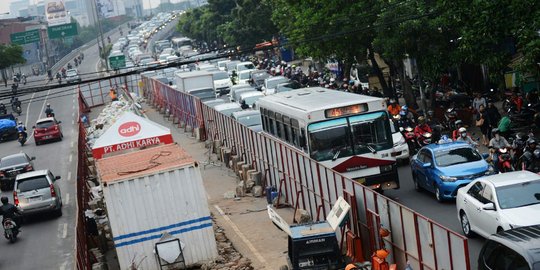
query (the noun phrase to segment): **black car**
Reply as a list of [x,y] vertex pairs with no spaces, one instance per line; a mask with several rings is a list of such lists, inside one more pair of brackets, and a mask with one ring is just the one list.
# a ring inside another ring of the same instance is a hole
[[535,270],[540,270],[540,225],[533,225],[504,231],[491,235],[484,245],[479,255],[478,262],[478,270],[504,269]]
[[19,153],[3,157],[0,161],[0,190],[4,191],[13,188],[14,182],[17,175],[21,173],[29,172],[34,170],[34,165],[32,161],[35,160],[35,157],[30,157],[24,153]]

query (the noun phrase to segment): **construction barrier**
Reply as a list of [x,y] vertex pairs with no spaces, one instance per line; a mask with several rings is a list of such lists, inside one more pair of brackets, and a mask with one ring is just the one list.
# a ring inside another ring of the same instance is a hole
[[[470,269],[467,239],[459,234],[372,190],[320,164],[301,151],[265,133],[257,133],[207,106],[195,98],[147,77],[142,76],[142,91],[148,103],[164,114],[172,114],[173,121],[178,120],[181,128],[190,125],[194,128],[199,128],[201,140],[216,140],[247,164],[263,173],[264,185],[275,186],[278,191],[277,205],[292,206],[295,210],[306,209],[315,220],[324,220],[337,198],[342,196],[351,204],[350,217],[345,226],[338,234],[343,249],[354,248],[344,252],[357,260],[370,258],[374,251],[383,247],[391,252],[387,260],[397,264],[399,269],[403,269],[407,262],[414,269],[453,269],[466,270]],[[381,227],[390,230],[389,236],[383,238],[378,234]]]

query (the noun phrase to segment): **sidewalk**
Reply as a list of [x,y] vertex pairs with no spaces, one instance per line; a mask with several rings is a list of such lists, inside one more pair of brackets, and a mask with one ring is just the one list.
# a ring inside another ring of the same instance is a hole
[[[207,166],[206,169],[200,166],[206,190],[210,210],[215,218],[217,225],[224,229],[226,235],[241,254],[251,260],[254,269],[277,269],[286,263],[287,235],[275,227],[269,218],[266,209],[266,197],[255,198],[250,195],[240,198],[233,199],[225,198],[223,194],[235,191],[237,183],[236,175],[221,162],[222,167]],[[149,119],[170,128],[174,139],[182,147],[201,164],[208,159],[206,154],[208,150],[204,147],[204,143],[198,141],[190,137],[191,133],[184,133],[183,129],[179,129],[152,108],[145,104],[144,108]],[[288,222],[292,223],[293,209],[278,209],[278,213]]]

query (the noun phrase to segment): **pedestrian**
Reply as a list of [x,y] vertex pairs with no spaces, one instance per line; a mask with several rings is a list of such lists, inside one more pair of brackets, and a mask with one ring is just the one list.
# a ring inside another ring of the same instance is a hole
[[498,127],[498,122],[500,121],[501,117],[501,116],[498,109],[494,104],[493,102],[489,102],[487,107],[486,110],[486,114],[489,127],[488,130],[488,141],[489,139],[490,141],[493,136],[491,132],[492,129]]
[[501,119],[498,124],[498,128],[497,128],[500,133],[501,136],[505,137],[505,138],[509,136],[510,128],[511,124],[511,120],[506,112],[504,115]]
[[488,145],[488,141],[487,137],[489,125],[489,121],[486,119],[488,118],[486,112],[485,113],[485,108],[483,104],[481,104],[478,109],[478,112],[476,113],[475,120],[476,126],[480,128],[482,135],[482,143],[486,146]]
[[116,92],[115,90],[111,88],[109,93],[109,97],[110,96],[112,101],[118,101]]
[[476,94],[475,92],[475,98],[473,99],[472,106],[474,110],[474,113],[476,113],[478,112],[481,105],[483,105],[485,109],[486,106],[487,108],[487,104],[485,98],[480,95],[481,94],[477,92]]

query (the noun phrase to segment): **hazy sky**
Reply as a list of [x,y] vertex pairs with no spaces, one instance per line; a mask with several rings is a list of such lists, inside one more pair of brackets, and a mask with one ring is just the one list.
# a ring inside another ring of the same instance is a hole
[[[0,0],[0,13],[10,12],[9,11],[9,7],[10,3],[18,0]],[[143,4],[144,8],[148,8],[147,7],[150,2],[152,5],[152,7],[156,7],[159,5],[160,1],[161,0],[143,0]],[[173,3],[181,2],[183,0],[171,0],[172,4]],[[30,0],[30,2],[31,4],[38,1]]]

